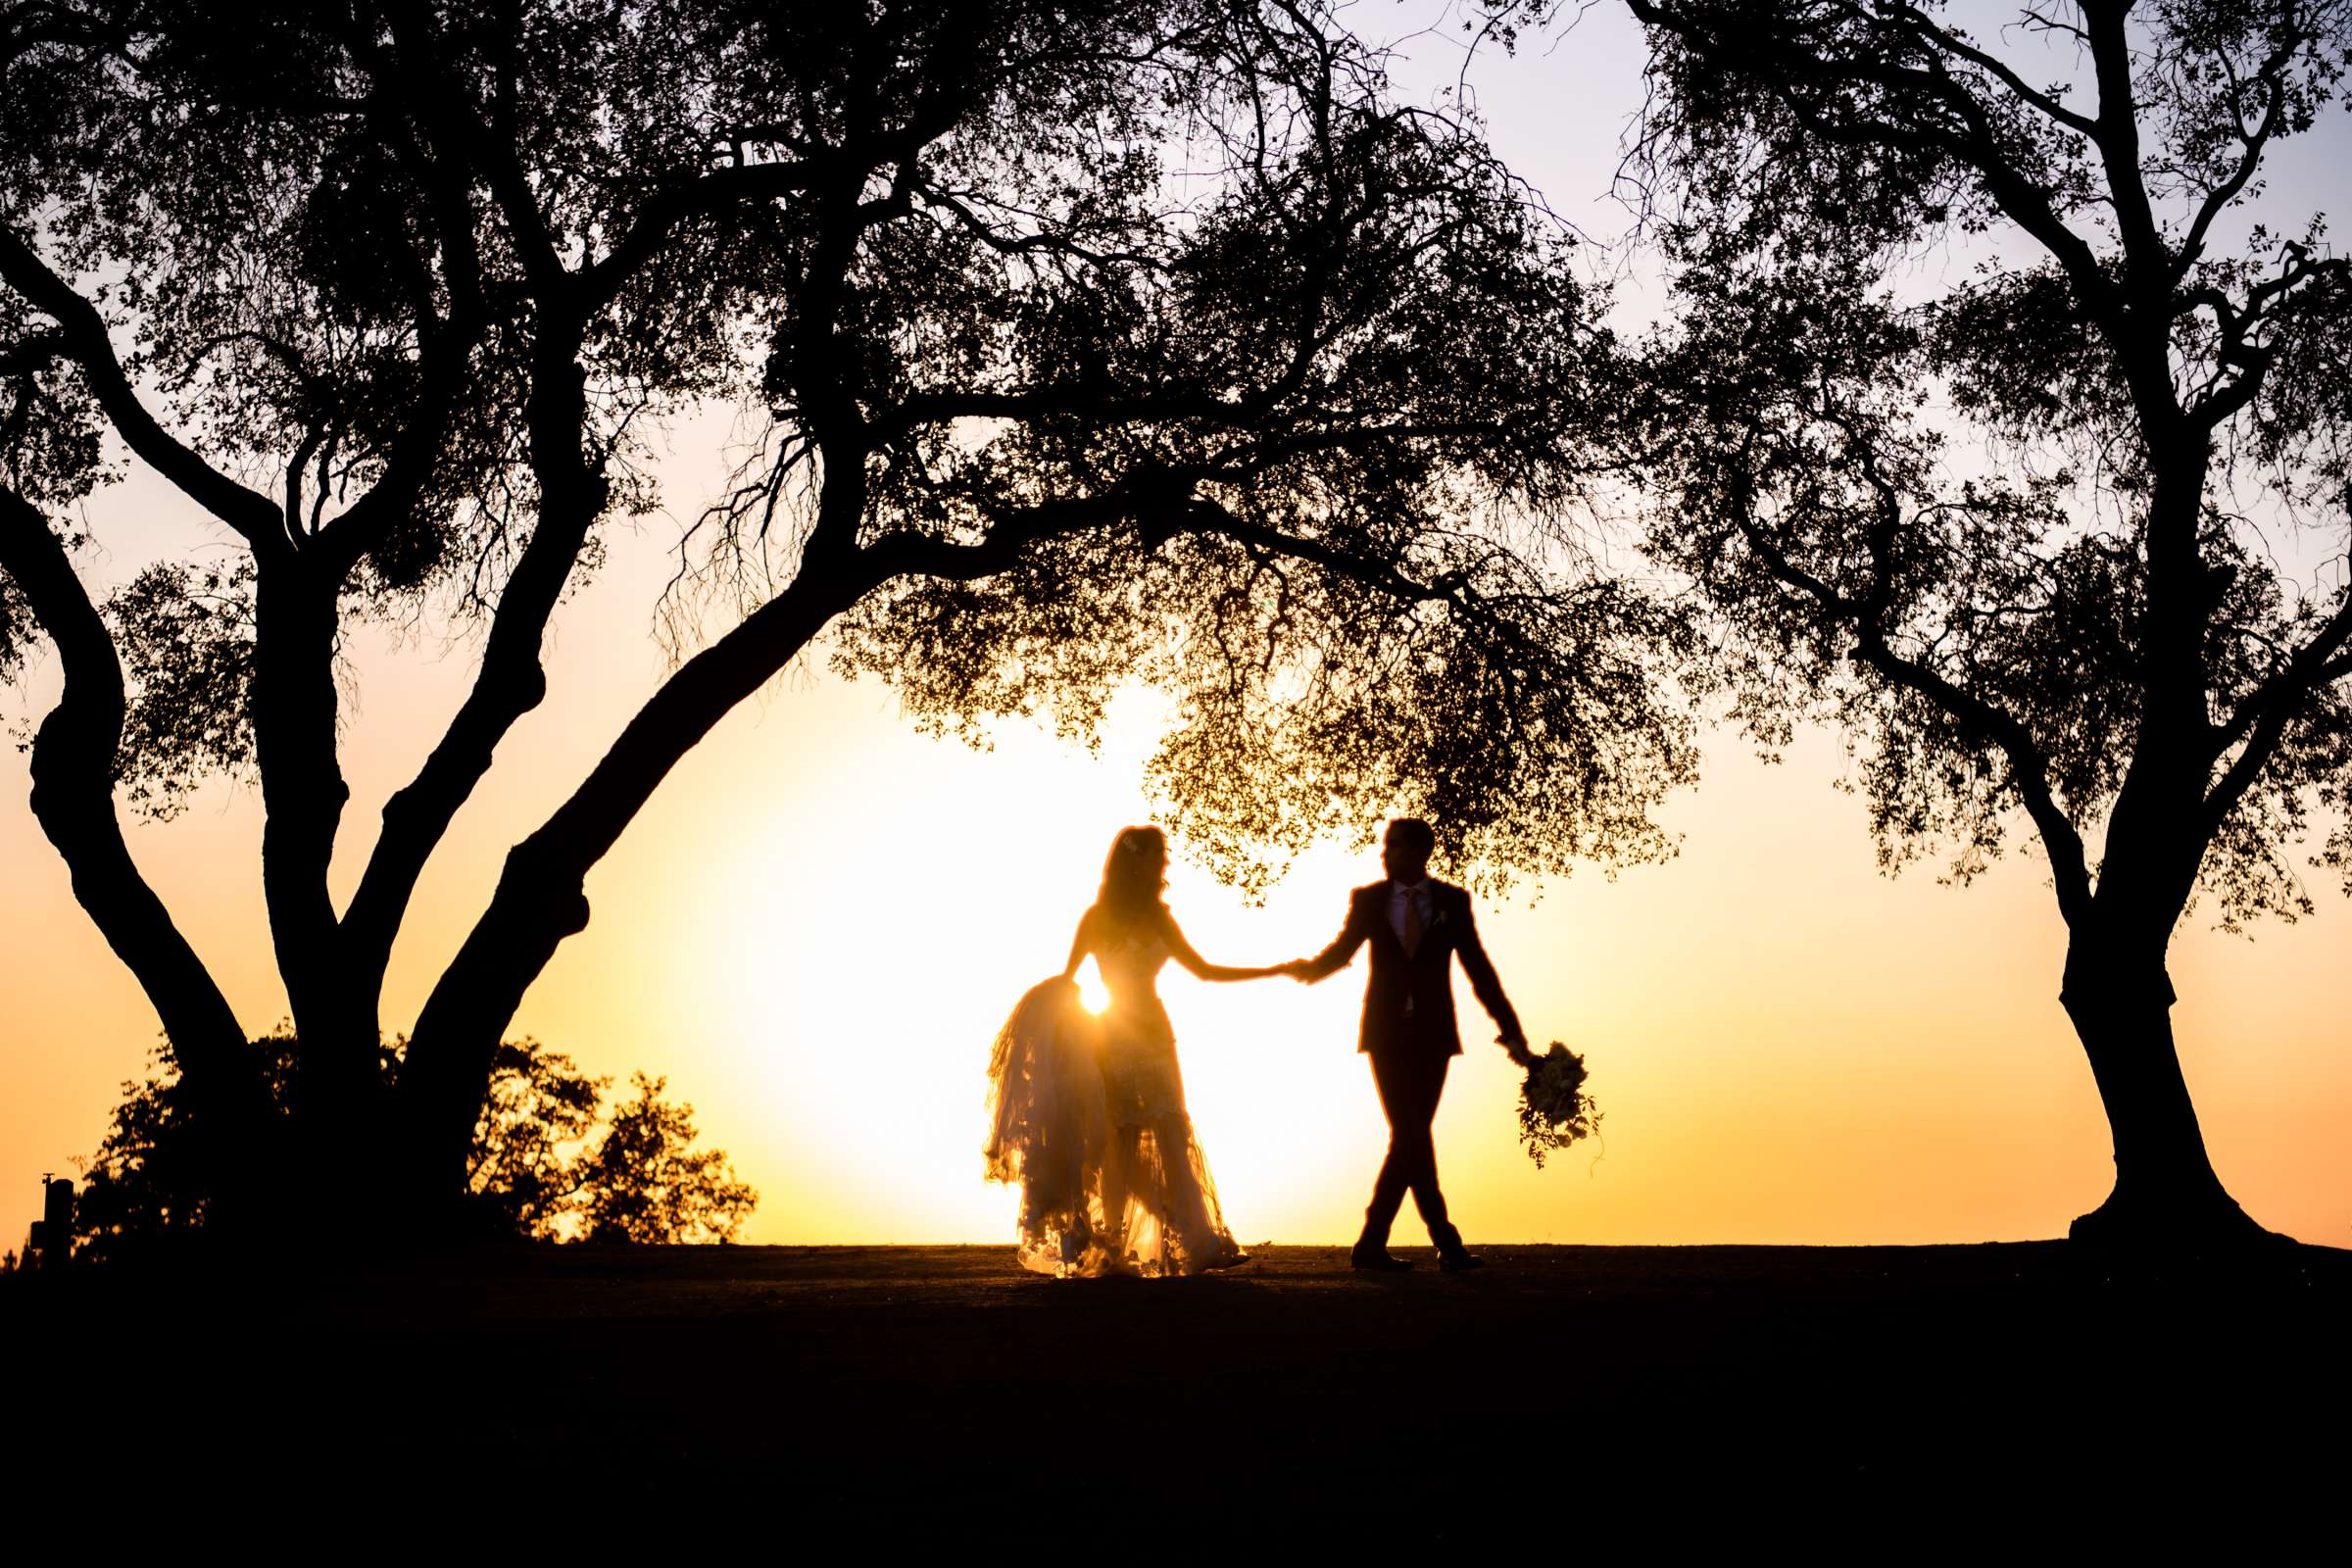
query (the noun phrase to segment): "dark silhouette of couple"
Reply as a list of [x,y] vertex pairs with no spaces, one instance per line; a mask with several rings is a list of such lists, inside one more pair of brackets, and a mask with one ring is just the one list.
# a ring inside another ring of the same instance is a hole
[[[1171,957],[1200,979],[1222,982],[1285,975],[1312,984],[1347,966],[1361,947],[1371,954],[1359,1040],[1392,1136],[1350,1261],[1358,1270],[1396,1271],[1412,1266],[1387,1250],[1391,1228],[1409,1192],[1446,1271],[1479,1267],[1448,1216],[1438,1179],[1432,1126],[1451,1060],[1461,1050],[1450,983],[1456,956],[1515,1063],[1530,1063],[1524,1033],[1477,936],[1469,895],[1427,874],[1435,837],[1427,822],[1401,817],[1389,825],[1383,844],[1384,880],[1353,891],[1339,938],[1313,957],[1258,968],[1210,964],[1187,941],[1162,900],[1168,853],[1158,828],[1124,828],[1112,845],[1097,901],[1079,922],[1064,972],[1025,994],[997,1039],[991,1066],[993,1127],[986,1152],[990,1177],[1022,1186],[1019,1253],[1025,1267],[1057,1275],[1186,1274],[1230,1267],[1249,1259],[1228,1231],[1187,1111],[1172,1029],[1156,992],[1156,975]],[[1092,955],[1111,1002],[1098,1018],[1080,1005],[1074,976]]]

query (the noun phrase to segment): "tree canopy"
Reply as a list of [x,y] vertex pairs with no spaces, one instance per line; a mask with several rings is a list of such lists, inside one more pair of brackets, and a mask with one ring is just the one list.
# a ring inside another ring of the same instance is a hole
[[[606,0],[427,6],[63,0],[0,14],[0,360],[12,400],[0,518],[0,662],[45,636],[67,682],[34,746],[34,808],[91,914],[156,1003],[190,1089],[266,1127],[246,1032],[124,851],[115,801],[167,813],[194,780],[225,769],[258,781],[268,915],[321,1138],[380,1127],[408,1193],[454,1192],[507,1020],[563,940],[589,918],[581,884],[672,767],[729,710],[824,638],[845,666],[885,672],[929,722],[1045,710],[1083,735],[1125,682],[1170,687],[1181,714],[1154,766],[1173,818],[1228,876],[1261,879],[1289,849],[1400,807],[1433,815],[1451,849],[1495,869],[1666,854],[1647,808],[1690,769],[1688,722],[1654,688],[1667,618],[1592,565],[1573,521],[1589,455],[1574,435],[1615,363],[1561,231],[1490,154],[1473,122],[1394,103],[1378,56],[1319,7],[1220,0],[993,0],[848,8]],[[685,582],[720,613],[559,808],[510,854],[492,902],[423,1007],[396,1089],[378,1069],[383,969],[420,873],[515,721],[543,699],[542,639],[613,516],[651,504],[647,434],[714,398],[763,410],[767,443],[684,548]],[[475,681],[415,778],[389,799],[349,901],[328,892],[346,786],[336,655],[345,628],[372,616],[443,617],[479,626]],[[72,507],[106,471],[112,441],[200,505],[237,546],[227,564],[169,563],[115,591],[76,547]]]

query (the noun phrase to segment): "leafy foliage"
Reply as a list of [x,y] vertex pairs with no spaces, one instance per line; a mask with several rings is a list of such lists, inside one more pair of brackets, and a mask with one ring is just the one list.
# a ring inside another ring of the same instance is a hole
[[[211,1200],[201,1146],[205,1130],[167,1043],[158,1045],[147,1076],[122,1085],[123,1095],[95,1152],[79,1165],[84,1181],[74,1210],[75,1254],[93,1261],[112,1261],[184,1245],[202,1231]],[[282,1129],[297,1088],[292,1059],[295,1039],[282,1028],[252,1042],[253,1064],[266,1083],[273,1130]]]
[[189,792],[210,775],[251,776],[254,742],[250,703],[254,660],[251,564],[194,569],[172,562],[147,567],[111,598],[107,607],[130,690],[121,754],[122,779],[132,808],[160,820],[178,814]]
[[[1258,890],[1306,843],[1333,832],[1361,842],[1389,812],[1418,810],[1478,881],[1670,854],[1647,809],[1691,771],[1687,722],[1658,699],[1655,660],[1682,623],[1598,568],[1575,518],[1592,456],[1582,438],[1594,407],[1615,394],[1614,360],[1565,235],[1488,151],[1472,126],[1390,106],[1373,57],[1346,40],[1325,46],[1323,79],[1296,24],[1243,18],[1230,48],[1298,94],[1268,106],[1246,91],[1259,76],[1191,88],[1182,120],[1129,102],[1108,137],[1078,122],[1037,161],[1034,119],[992,116],[944,161],[993,160],[997,226],[973,225],[925,181],[911,186],[909,219],[876,228],[851,276],[890,315],[860,320],[855,363],[877,440],[865,528],[965,542],[1031,536],[1004,569],[975,578],[908,575],[867,598],[837,633],[837,665],[889,678],[920,722],[978,738],[989,716],[1050,711],[1065,734],[1091,738],[1119,687],[1147,683],[1174,697],[1177,719],[1151,765],[1170,822],[1222,876]],[[780,418],[803,419],[813,399],[802,356],[784,331],[767,365]],[[1094,202],[1065,215],[1070,170],[1086,173]],[[1106,526],[1072,505],[1087,495],[1120,503]],[[939,293],[895,286],[911,276],[956,278]]]
[[515,1234],[544,1238],[556,1235],[580,1202],[585,1171],[577,1152],[594,1131],[608,1080],[590,1078],[578,1072],[568,1057],[528,1039],[501,1044],[472,1144],[467,1172],[467,1193],[482,1211],[496,1215],[499,1226]]
[[757,1192],[737,1179],[723,1151],[696,1151],[691,1106],[664,1101],[665,1079],[632,1074],[633,1096],[612,1108],[600,1136],[596,1131],[610,1080],[580,1075],[568,1057],[529,1039],[502,1044],[474,1142],[467,1185],[477,1203],[507,1230],[535,1238],[655,1245],[730,1241],[757,1203]]
[[[662,1244],[731,1240],[758,1200],[756,1192],[735,1178],[724,1152],[695,1150],[691,1107],[662,1101],[663,1081],[635,1075],[633,1099],[616,1107],[599,1134],[606,1079],[585,1077],[565,1055],[527,1038],[504,1044],[473,1140],[467,1181],[469,1218],[481,1233],[548,1241],[587,1237],[601,1242]],[[95,1154],[81,1164],[84,1180],[75,1210],[76,1253],[93,1261],[117,1260],[186,1243],[202,1233],[210,1206],[192,1101],[166,1046],[145,1079],[128,1084]],[[251,1043],[281,1130],[291,1126],[300,1093],[296,1037],[283,1029]],[[306,1169],[290,1160],[274,1174],[284,1182],[349,1181],[351,1175]],[[395,1039],[378,1054],[381,1072],[396,1080],[407,1042]]]
[[735,1179],[723,1152],[693,1151],[692,1106],[663,1102],[664,1079],[632,1074],[633,1095],[613,1111],[607,1133],[581,1159],[579,1208],[589,1241],[644,1244],[729,1240],[757,1201],[755,1191]]
[[[1724,677],[1740,717],[1770,747],[1798,719],[1832,719],[1850,736],[1886,865],[1939,847],[1964,880],[1997,853],[2023,815],[2051,856],[2062,906],[2078,927],[2099,906],[2166,932],[2196,885],[2219,898],[2225,923],[2310,908],[2288,854],[2319,808],[2339,806],[2352,749],[2347,583],[2273,548],[2345,535],[2342,337],[2352,326],[2352,273],[2322,250],[2319,218],[2285,235],[2235,215],[2261,198],[2263,159],[2333,106],[2345,68],[2348,13],[2338,4],[2264,3],[2027,8],[1997,36],[1972,36],[1934,7],[1648,4],[1655,96],[1637,162],[1662,193],[1654,229],[1677,268],[1678,322],[1652,345],[1653,393],[1642,423],[1663,503],[1651,538],[1737,635]],[[1980,258],[1974,277],[1936,291],[1902,277],[1905,258],[1949,241]]]

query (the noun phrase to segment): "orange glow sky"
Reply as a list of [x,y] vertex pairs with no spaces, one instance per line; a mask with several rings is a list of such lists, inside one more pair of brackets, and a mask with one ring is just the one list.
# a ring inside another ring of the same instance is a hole
[[[1684,853],[1668,866],[1562,882],[1479,910],[1489,947],[1532,1035],[1589,1052],[1607,1146],[1534,1169],[1514,1141],[1511,1073],[1463,988],[1468,1039],[1439,1120],[1440,1162],[1458,1221],[1473,1243],[1923,1243],[2050,1237],[2104,1195],[2112,1166],[2091,1080],[2056,999],[2064,934],[2036,861],[2012,858],[1971,890],[1938,887],[1930,865],[1889,883],[1877,873],[1860,804],[1831,787],[1841,760],[1834,738],[1808,735],[1778,769],[1719,733],[1702,787],[1670,805]],[[1137,787],[1155,713],[1151,693],[1123,701],[1099,759],[1013,725],[987,755],[914,735],[883,687],[802,671],[729,718],[672,778],[588,885],[595,916],[530,993],[515,1023],[599,1073],[661,1072],[762,1197],[745,1239],[757,1242],[1008,1242],[1014,1199],[979,1180],[985,1068],[990,1036],[1018,993],[1060,962],[1112,833],[1150,811]],[[2192,915],[2174,949],[2183,1058],[2223,1180],[2260,1221],[2313,1243],[2352,1244],[2352,1073],[2340,1004],[2352,911],[2326,890],[2319,918],[2233,939]],[[1163,984],[1202,1142],[1242,1241],[1329,1242],[1353,1236],[1384,1134],[1353,1036],[1361,961],[1324,986]],[[155,1016],[79,910],[26,806],[25,759],[7,748],[0,766],[0,1245],[20,1246],[41,1174],[95,1147],[120,1081],[141,1070]],[[617,530],[606,570],[559,615],[548,703],[518,726],[420,887],[387,988],[386,1025],[404,1028],[488,895],[501,856],[573,785],[665,666],[649,630],[676,521]],[[1605,187],[1639,65],[1622,24],[1598,13],[1557,49],[1479,64],[1498,142],[1573,219],[1615,233],[1623,215],[1586,200]],[[254,1031],[283,1015],[260,901],[258,796],[217,784],[176,823],[133,829],[132,849]],[[361,700],[350,717],[340,895],[348,895],[383,799],[413,772],[470,677],[475,645],[401,644],[365,629],[351,648]],[[1348,888],[1377,874],[1373,855],[1331,849],[1302,861],[1258,909],[1180,862],[1169,901],[1197,947],[1217,962],[1268,962],[1312,951],[1337,931]],[[137,473],[91,508],[110,578],[211,534],[152,476]],[[663,482],[675,514],[688,516],[722,476],[728,416],[678,428]],[[4,705],[12,717],[46,705],[54,661]]]

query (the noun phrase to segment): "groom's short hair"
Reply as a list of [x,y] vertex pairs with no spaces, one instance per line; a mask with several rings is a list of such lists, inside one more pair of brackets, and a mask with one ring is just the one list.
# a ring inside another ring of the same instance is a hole
[[1434,830],[1428,822],[1416,817],[1399,817],[1392,820],[1387,829],[1388,836],[1405,843],[1417,845],[1424,853],[1434,853],[1436,838]]

